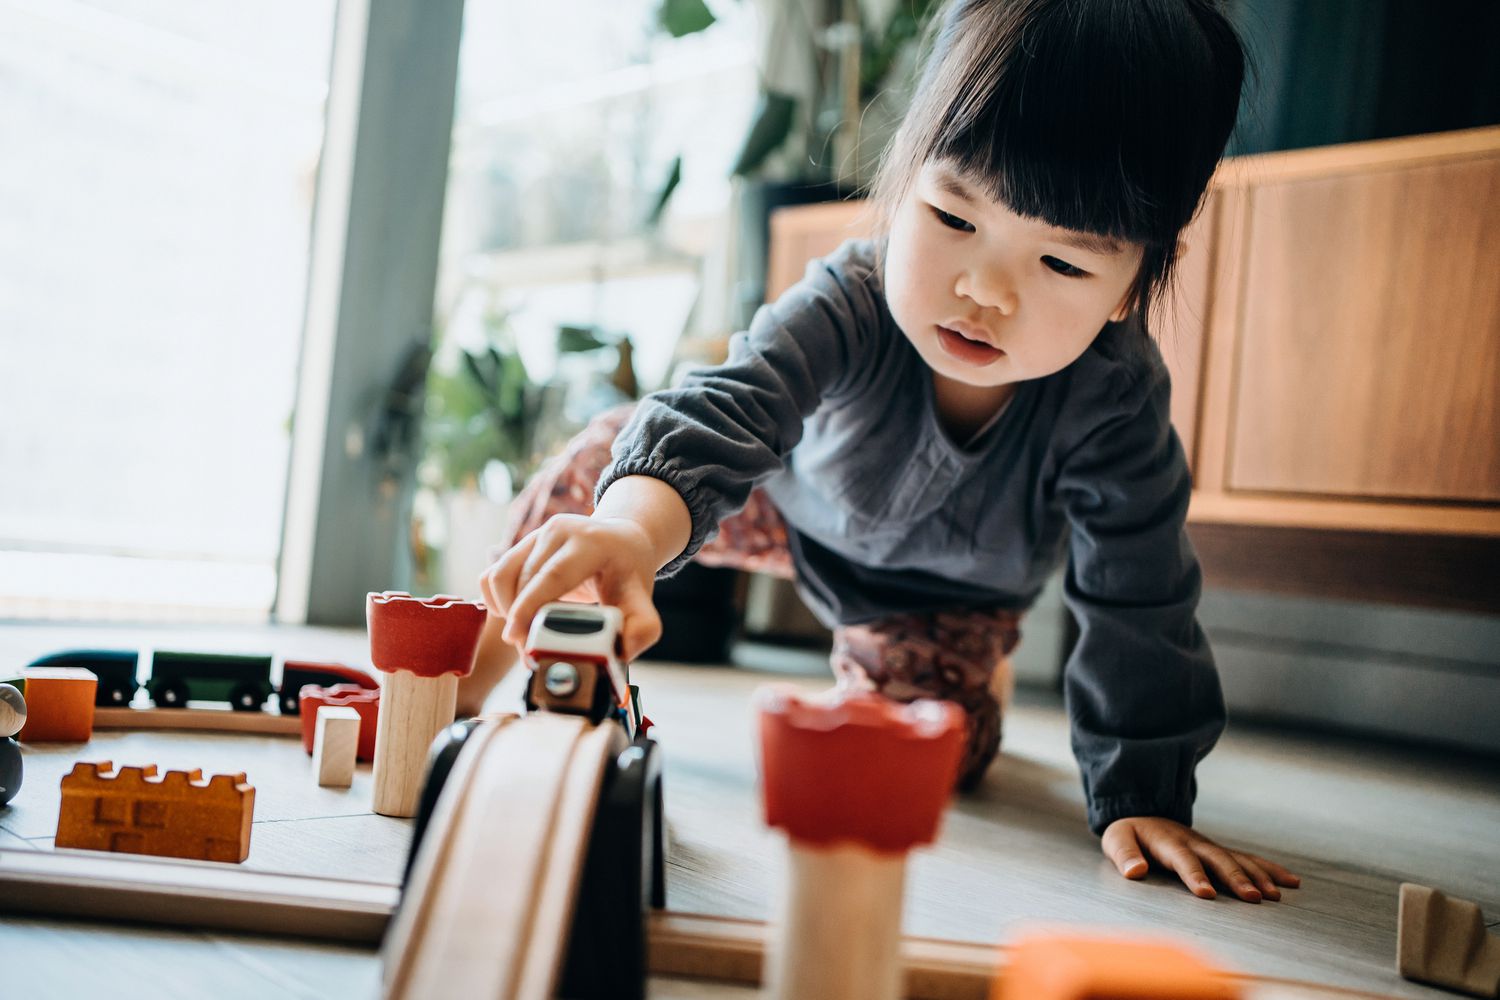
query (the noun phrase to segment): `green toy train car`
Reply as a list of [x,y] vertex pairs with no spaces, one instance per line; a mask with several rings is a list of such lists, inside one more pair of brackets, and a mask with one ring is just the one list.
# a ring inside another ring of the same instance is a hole
[[237,711],[258,711],[274,690],[270,680],[272,656],[265,656],[165,651],[158,650],[153,655],[151,676],[145,687],[156,705],[164,707],[184,707],[189,700],[226,701]]
[[[281,715],[298,715],[300,710],[298,696],[303,686],[353,683],[368,688],[378,688],[377,680],[364,670],[333,662],[287,659],[282,663],[282,682],[279,690],[270,683],[271,655],[240,655],[158,650],[152,657],[152,674],[144,686],[157,707],[185,707],[189,700],[229,702],[236,711],[262,710],[270,693],[277,692]],[[138,680],[141,652],[134,650],[104,649],[70,649],[44,655],[32,661],[30,666],[69,667],[91,670],[99,680],[94,704],[102,708],[128,706],[141,686]],[[14,682],[23,687],[25,675],[18,675]]]

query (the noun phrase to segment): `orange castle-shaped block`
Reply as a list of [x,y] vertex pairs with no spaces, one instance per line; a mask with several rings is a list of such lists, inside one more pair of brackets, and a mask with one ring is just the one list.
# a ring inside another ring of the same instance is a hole
[[205,783],[200,770],[170,771],[158,778],[156,764],[114,770],[112,762],[78,762],[61,783],[62,800],[55,844],[60,848],[76,848],[237,863],[248,857],[255,791],[243,773],[215,775]]

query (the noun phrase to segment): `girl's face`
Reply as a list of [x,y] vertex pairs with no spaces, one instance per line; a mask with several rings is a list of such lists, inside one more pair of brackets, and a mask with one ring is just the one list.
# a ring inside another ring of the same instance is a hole
[[1125,319],[1130,291],[1142,259],[1142,247],[1054,227],[1035,219],[1019,216],[942,163],[930,162],[923,167],[893,219],[885,265],[885,288],[893,317],[924,360],[938,374],[974,387],[996,387],[1057,372],[1082,355],[1107,321]]

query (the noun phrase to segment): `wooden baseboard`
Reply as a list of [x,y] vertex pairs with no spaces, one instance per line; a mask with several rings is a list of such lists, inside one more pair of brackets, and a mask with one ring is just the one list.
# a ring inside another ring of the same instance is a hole
[[1203,566],[1206,584],[1228,588],[1278,592],[1320,597],[1500,614],[1500,537],[1425,535],[1203,523],[1189,523],[1188,531]]

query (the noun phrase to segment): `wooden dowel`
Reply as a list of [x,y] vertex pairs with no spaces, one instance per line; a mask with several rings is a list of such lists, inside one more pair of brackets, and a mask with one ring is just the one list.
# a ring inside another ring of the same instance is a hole
[[458,678],[454,673],[425,678],[401,669],[382,674],[383,683],[375,746],[373,812],[382,815],[407,818],[415,815],[424,779],[427,756],[432,742],[443,729],[454,721]]
[[902,996],[901,919],[906,861],[903,855],[882,854],[858,844],[847,843],[829,847],[790,842],[783,919],[777,921],[767,972],[771,998],[819,998],[823,1000],[895,1000]]

